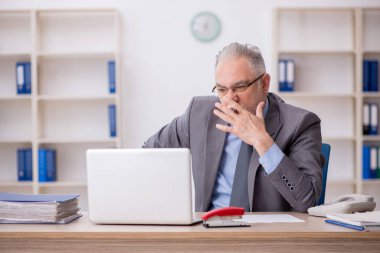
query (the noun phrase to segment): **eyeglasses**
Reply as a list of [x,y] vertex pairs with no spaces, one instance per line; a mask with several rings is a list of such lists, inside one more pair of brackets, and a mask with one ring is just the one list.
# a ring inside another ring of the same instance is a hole
[[266,74],[264,73],[257,78],[251,82],[250,83],[240,84],[236,86],[231,88],[221,87],[216,85],[213,87],[212,92],[218,91],[217,92],[218,94],[223,95],[227,94],[228,92],[228,90],[230,90],[234,93],[240,93],[245,91],[252,85],[260,79]]

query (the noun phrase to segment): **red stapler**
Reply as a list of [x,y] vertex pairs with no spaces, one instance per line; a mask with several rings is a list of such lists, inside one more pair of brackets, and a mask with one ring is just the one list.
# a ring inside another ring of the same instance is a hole
[[219,227],[249,227],[250,225],[249,223],[240,221],[236,221],[235,219],[240,219],[244,213],[244,208],[238,207],[224,207],[226,208],[221,208],[209,211],[202,216],[203,224],[206,228]]

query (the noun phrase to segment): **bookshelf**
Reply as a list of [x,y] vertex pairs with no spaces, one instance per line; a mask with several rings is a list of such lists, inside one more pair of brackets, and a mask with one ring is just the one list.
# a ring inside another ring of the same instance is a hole
[[273,29],[274,53],[274,69],[277,70],[278,59],[290,58],[296,61],[294,92],[279,92],[277,73],[273,73],[272,89],[280,94],[286,102],[308,109],[316,113],[322,120],[322,134],[323,142],[329,143],[332,147],[329,167],[327,193],[327,201],[342,194],[351,193],[371,194],[380,202],[380,179],[362,180],[362,144],[380,144],[380,136],[362,136],[362,107],[364,102],[375,101],[380,104],[380,92],[362,92],[362,85],[363,75],[362,71],[363,59],[368,57],[380,60],[380,31],[377,27],[380,23],[380,9],[376,8],[279,8],[274,11]]
[[[0,191],[7,191],[29,193],[81,193],[80,206],[87,210],[86,167],[85,153],[88,148],[121,148],[121,125],[120,76],[119,13],[114,9],[80,10],[69,9],[65,10],[56,10],[32,9],[34,10],[0,11],[0,167]],[[57,182],[38,182],[38,148],[52,148],[56,150]],[[17,179],[17,152],[18,148],[31,148],[33,153],[33,181],[20,183]],[[32,90],[31,94],[16,94],[16,63],[21,61],[31,61]],[[116,62],[116,93],[109,94],[108,63],[111,59]],[[117,137],[110,137],[108,107],[111,103],[116,105]]]

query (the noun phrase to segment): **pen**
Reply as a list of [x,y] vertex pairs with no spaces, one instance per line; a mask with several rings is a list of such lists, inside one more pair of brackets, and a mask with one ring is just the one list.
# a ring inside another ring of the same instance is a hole
[[342,222],[337,221],[333,220],[325,220],[326,223],[332,224],[348,228],[360,231],[364,231],[365,229],[365,227],[361,226],[353,225]]

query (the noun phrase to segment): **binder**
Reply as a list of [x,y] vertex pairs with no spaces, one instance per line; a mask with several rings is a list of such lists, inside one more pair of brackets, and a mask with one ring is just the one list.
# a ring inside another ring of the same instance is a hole
[[376,178],[377,176],[377,159],[378,161],[377,154],[378,154],[377,147],[373,146],[370,149],[370,165],[369,178]]
[[47,181],[47,177],[46,160],[46,150],[44,149],[39,149],[38,152],[38,168],[39,182],[45,182]]
[[25,88],[24,93],[27,94],[31,94],[31,63],[29,62],[25,62],[24,64],[25,82]]
[[370,146],[366,145],[363,145],[362,152],[363,159],[362,160],[362,175],[363,179],[369,179],[370,177]]
[[21,149],[17,149],[17,169],[18,181],[32,181],[33,172],[32,169],[32,152],[31,148],[19,148]]
[[116,137],[116,107],[113,103],[113,105],[109,105],[108,110],[109,108],[109,125],[110,137]]
[[363,106],[363,135],[369,135],[370,131],[370,105],[368,103],[364,103]]
[[25,80],[24,75],[25,77],[25,71],[23,62],[17,62],[16,65],[16,88],[17,94],[25,94]]
[[18,149],[17,152],[17,161],[18,181],[24,181],[26,180],[25,161],[25,153],[23,149]]
[[363,91],[366,92],[370,91],[370,62],[368,60],[364,60],[363,63]]
[[376,178],[379,178],[380,180],[380,146],[378,146],[377,149],[377,167]]
[[32,156],[32,150],[33,149],[29,148],[25,150],[25,170],[26,174],[25,181],[32,181],[33,179],[33,173]]
[[16,65],[16,84],[17,94],[31,94],[31,63],[29,62],[17,62]]
[[370,103],[370,126],[369,131],[370,135],[377,135],[378,133],[378,104],[376,103]]
[[108,61],[108,72],[109,88],[109,92],[111,93],[115,93],[116,91],[116,86],[115,69],[115,61],[111,60],[112,61]]
[[294,60],[288,59],[280,59],[279,62],[279,90],[282,91],[288,92],[290,91],[294,91],[295,64]]
[[47,150],[46,157],[46,169],[47,181],[56,181],[56,151],[54,150]]
[[295,64],[294,60],[287,60],[286,65],[286,77],[287,91],[294,91],[294,84],[295,68]]
[[57,173],[56,172],[56,154],[55,150],[51,149],[39,149],[38,154],[38,164],[39,178],[39,182],[51,182],[56,181],[56,177]]
[[286,80],[286,61],[280,59],[278,65],[279,63],[278,67],[279,85],[279,91],[286,91],[287,87]]
[[374,60],[370,62],[370,85],[371,91],[378,91],[378,61],[376,60]]

